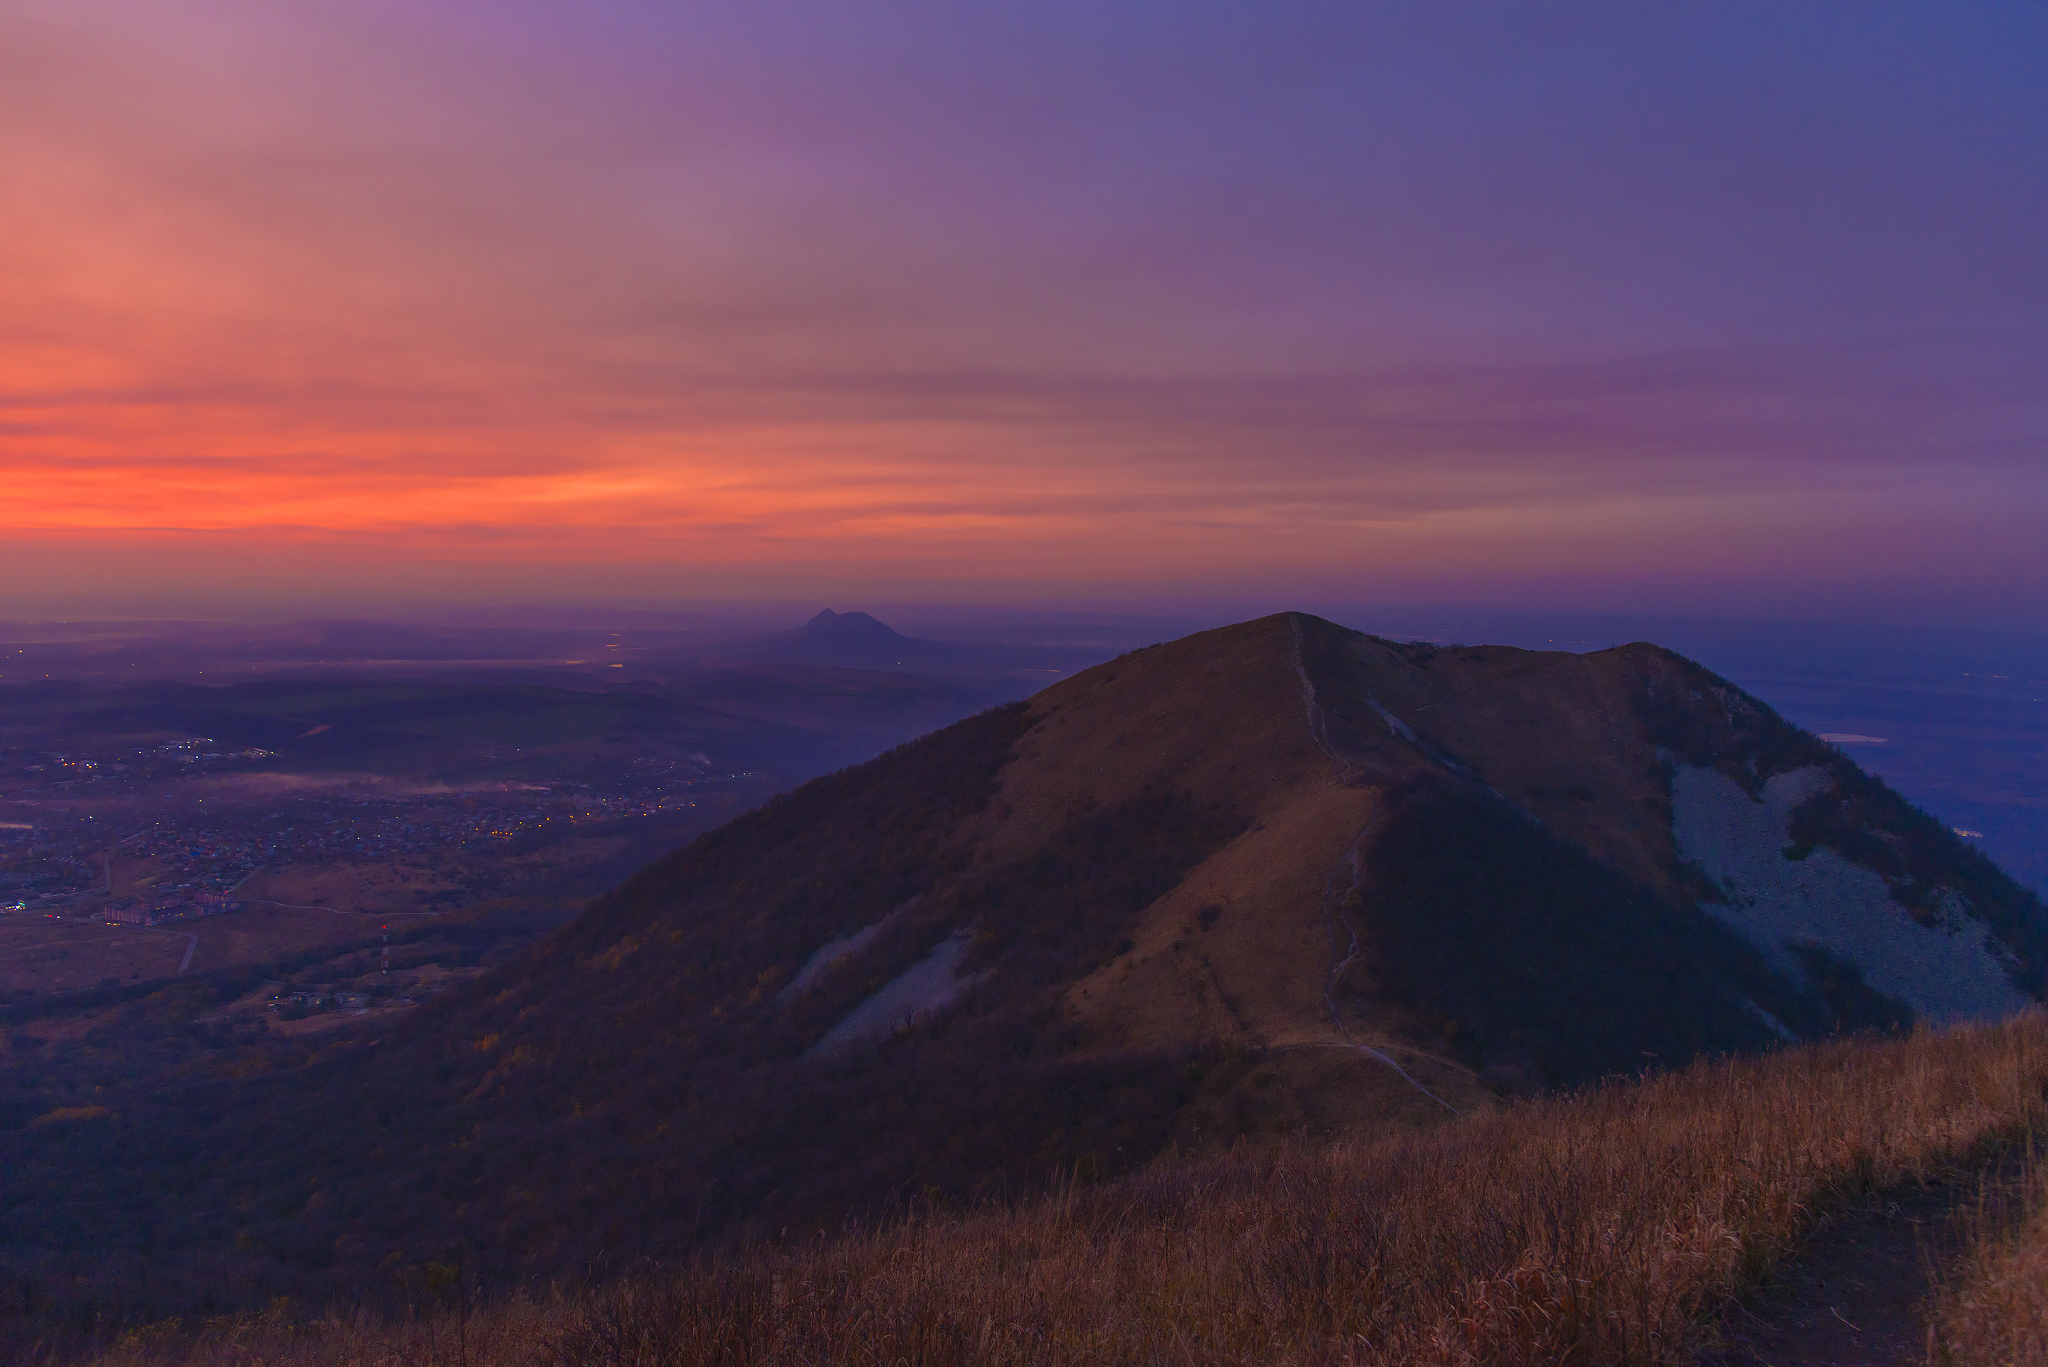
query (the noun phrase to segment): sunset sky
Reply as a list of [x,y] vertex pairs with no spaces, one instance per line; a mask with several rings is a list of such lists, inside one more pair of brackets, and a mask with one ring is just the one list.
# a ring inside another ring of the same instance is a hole
[[809,599],[1016,603],[1362,600],[2048,626],[2048,10],[2037,5],[861,3],[0,2],[0,614],[311,612],[425,601]]

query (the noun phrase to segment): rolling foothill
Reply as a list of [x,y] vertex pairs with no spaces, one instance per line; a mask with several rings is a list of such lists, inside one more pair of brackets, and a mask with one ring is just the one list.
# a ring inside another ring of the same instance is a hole
[[[824,614],[809,630],[682,634],[672,631],[439,631],[352,624],[228,631],[175,624],[15,628],[0,692],[0,1010],[17,1028],[0,1067],[12,1114],[45,1113],[117,1079],[154,1074],[226,1044],[378,1022],[506,960],[650,860],[790,785],[970,712],[1075,659],[1074,649],[952,645],[902,636],[859,614]],[[934,677],[876,668],[909,657]],[[171,675],[139,683],[144,667]]]

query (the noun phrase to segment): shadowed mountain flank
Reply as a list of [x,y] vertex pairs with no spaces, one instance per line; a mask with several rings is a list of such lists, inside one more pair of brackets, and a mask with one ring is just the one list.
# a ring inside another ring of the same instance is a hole
[[[2048,944],[2040,902],[1829,747],[1693,663],[1647,644],[1582,655],[1393,642],[1283,613],[1134,652],[779,797],[641,871],[543,944],[392,1028],[124,1099],[91,1127],[36,1126],[4,1134],[0,1234],[13,1249],[178,1248],[266,1289],[466,1251],[506,1275],[545,1273],[868,1215],[901,1200],[968,1201],[1138,1166],[1158,1155],[1308,1132],[1385,1132],[1487,1110],[1511,1095],[1829,1032],[2004,1011],[2037,995]],[[1817,886],[1782,877],[1769,859],[1807,875],[1835,861],[1854,872],[1853,914],[1809,915],[1790,905]],[[843,613],[820,629],[870,639],[881,624]]]

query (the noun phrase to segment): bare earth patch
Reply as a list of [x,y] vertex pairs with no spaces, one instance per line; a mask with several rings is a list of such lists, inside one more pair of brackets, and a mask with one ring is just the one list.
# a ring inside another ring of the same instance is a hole
[[1976,1191],[1974,1176],[1960,1174],[1949,1180],[1906,1187],[1864,1199],[1832,1215],[1811,1235],[1802,1252],[1778,1268],[1764,1294],[1729,1313],[1723,1325],[1729,1347],[1702,1360],[1705,1367],[1918,1367],[1928,1361],[1928,1303],[1933,1269],[1957,1257],[1963,1232],[1955,1217]]

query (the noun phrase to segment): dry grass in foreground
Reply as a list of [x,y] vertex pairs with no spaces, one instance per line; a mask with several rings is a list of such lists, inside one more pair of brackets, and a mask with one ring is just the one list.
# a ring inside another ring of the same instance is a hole
[[915,1221],[797,1251],[770,1251],[584,1294],[519,1297],[472,1316],[393,1326],[358,1317],[292,1324],[283,1315],[133,1335],[100,1360],[107,1364],[487,1364],[491,1367],[662,1367],[667,1364],[1103,1364],[1107,1363],[1642,1364],[1684,1362],[1705,1343],[1712,1310],[1751,1286],[1829,1203],[2021,1143],[2048,1115],[2048,1022],[2037,1015],[2004,1026],[1803,1048],[1772,1057],[1700,1065],[1669,1077],[1521,1106],[1501,1115],[1372,1145],[1324,1144],[1180,1165],[1017,1210]]
[[1947,1367],[2033,1367],[2048,1362],[2048,1156],[2032,1149],[2019,1180],[2008,1188],[1987,1192],[1977,1214],[1977,1228],[1967,1255],[1936,1296],[1934,1322],[1935,1361]]

